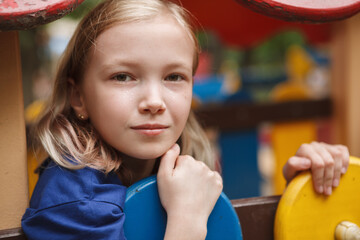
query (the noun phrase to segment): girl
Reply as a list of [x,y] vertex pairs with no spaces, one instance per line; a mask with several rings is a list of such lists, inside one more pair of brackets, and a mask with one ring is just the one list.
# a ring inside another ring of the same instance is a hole
[[[157,172],[159,195],[168,217],[164,239],[204,239],[207,231],[206,226],[208,218],[222,190],[222,179],[214,169],[215,163],[209,143],[191,111],[193,76],[196,70],[199,50],[197,41],[188,21],[188,13],[176,4],[163,0],[105,0],[82,20],[72,38],[61,60],[50,105],[37,125],[37,134],[42,145],[50,156],[42,165],[40,177],[27,210],[22,219],[22,228],[29,239],[124,239],[123,226],[125,219],[123,212],[126,187],[139,180]],[[290,159],[285,169],[285,177],[290,181],[299,171],[311,168],[319,179],[315,183],[326,187],[330,178],[333,186],[339,178],[339,169],[347,166],[348,150],[338,147],[315,143],[301,147],[296,156]]]

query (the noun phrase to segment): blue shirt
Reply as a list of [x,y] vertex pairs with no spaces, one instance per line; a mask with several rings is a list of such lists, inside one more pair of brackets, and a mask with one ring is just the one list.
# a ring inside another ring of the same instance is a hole
[[125,239],[123,228],[125,217],[123,210],[126,196],[126,187],[122,185],[116,173],[110,173],[106,175],[98,170],[87,168],[76,170],[70,170],[59,166],[48,159],[49,163],[41,174],[30,201],[30,206],[26,211],[22,219],[22,228],[28,239],[45,240],[68,240],[72,239],[81,240],[97,240],[102,239],[121,240]]

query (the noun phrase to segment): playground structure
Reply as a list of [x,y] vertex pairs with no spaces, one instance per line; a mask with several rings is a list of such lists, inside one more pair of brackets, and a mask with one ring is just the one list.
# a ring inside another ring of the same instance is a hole
[[[3,165],[0,171],[0,190],[2,194],[0,202],[0,210],[2,217],[0,221],[0,239],[25,239],[20,228],[20,219],[28,203],[25,130],[22,96],[22,87],[18,37],[18,32],[8,30],[19,30],[37,26],[54,20],[73,10],[82,1],[40,1],[43,5],[34,5],[36,9],[30,9],[28,5],[22,5],[22,1],[4,0],[0,4],[0,63],[0,101],[1,105],[0,126],[1,133],[0,142],[0,155]],[[337,122],[339,139],[349,146],[353,155],[360,156],[360,150],[356,148],[360,145],[359,128],[360,110],[356,110],[358,99],[357,89],[360,89],[357,79],[360,74],[355,63],[360,62],[359,55],[354,53],[360,51],[357,41],[360,39],[360,34],[358,26],[360,19],[356,16],[347,21],[339,23],[338,29],[339,33],[334,41],[334,52],[340,59],[335,59],[334,63],[335,75],[335,90],[332,95],[334,103],[334,115]],[[273,231],[274,221],[299,223],[291,219],[297,215],[285,215],[284,220],[275,219],[275,214],[283,200],[280,196],[233,200],[232,204],[240,220],[244,239],[273,239]],[[359,193],[359,181],[358,160],[354,159],[351,170],[343,187],[347,193]],[[342,194],[339,201],[348,208],[343,211],[359,215],[360,211],[356,206],[359,201],[351,194]],[[350,15],[348,10],[343,16],[341,11],[333,12],[336,17],[326,19],[329,21],[346,18],[360,11],[359,1],[350,1],[350,6],[345,9],[353,9]],[[300,182],[309,195],[313,194],[309,184],[309,176],[300,176],[293,185]],[[297,236],[287,236],[278,229],[275,222],[275,239],[297,239]],[[317,196],[314,196],[304,204],[315,214],[309,206],[319,200]],[[350,220],[360,225],[359,219],[340,219],[334,218],[339,214],[334,212],[333,220]],[[284,196],[292,195],[291,190],[294,186],[290,186]],[[333,235],[336,229],[328,229]],[[318,217],[313,220],[316,227],[316,220],[320,221]],[[298,225],[294,225],[294,229],[300,229]],[[305,222],[310,219],[303,216]],[[344,132],[343,125],[347,126]],[[327,200],[320,199],[321,203]],[[306,19],[311,19],[308,14]],[[338,192],[343,191],[339,187]],[[293,232],[293,228],[287,231]],[[342,1],[345,5],[347,1]],[[296,213],[295,203],[294,208]]]

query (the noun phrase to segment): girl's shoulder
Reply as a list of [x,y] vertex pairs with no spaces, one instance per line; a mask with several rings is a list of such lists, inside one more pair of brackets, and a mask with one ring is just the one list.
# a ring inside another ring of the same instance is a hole
[[123,226],[125,219],[123,210],[125,201],[126,189],[121,183],[115,173],[110,173],[106,175],[98,170],[87,168],[76,170],[67,169],[60,166],[49,158],[44,165],[42,165],[41,174],[32,196],[30,203],[30,207],[26,209],[21,221],[23,231],[29,239],[125,239],[124,235]]
[[79,201],[99,201],[111,203],[117,205],[123,209],[126,192],[126,187],[122,185],[122,184],[116,173],[112,173],[106,174],[98,170],[86,167],[78,170],[71,170],[60,166],[52,160],[49,157],[40,168],[40,176],[32,196],[30,203],[30,208],[39,210],[68,203]]

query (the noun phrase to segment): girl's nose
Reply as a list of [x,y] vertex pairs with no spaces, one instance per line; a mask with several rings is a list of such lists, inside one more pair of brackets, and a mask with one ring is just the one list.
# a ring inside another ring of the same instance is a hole
[[162,95],[161,86],[147,86],[144,90],[143,96],[144,96],[142,100],[139,105],[139,110],[141,113],[145,113],[156,114],[164,112],[166,108],[166,106]]

